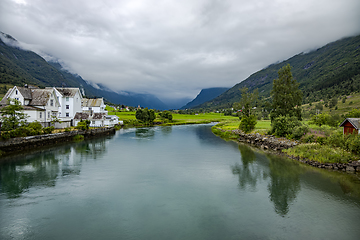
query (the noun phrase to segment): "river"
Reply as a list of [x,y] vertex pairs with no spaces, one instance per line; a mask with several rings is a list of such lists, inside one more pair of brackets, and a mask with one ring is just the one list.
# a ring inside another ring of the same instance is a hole
[[11,161],[0,161],[0,239],[175,239],[360,239],[360,186],[359,175],[316,169],[286,158],[263,152],[245,145],[226,141],[212,134],[210,124],[128,129],[118,130],[115,135],[43,149],[39,151],[13,156]]

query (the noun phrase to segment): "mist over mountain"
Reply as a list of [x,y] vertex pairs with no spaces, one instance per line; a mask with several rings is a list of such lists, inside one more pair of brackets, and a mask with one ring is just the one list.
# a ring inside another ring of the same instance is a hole
[[228,108],[232,107],[233,103],[239,101],[241,97],[240,88],[247,87],[251,91],[257,88],[260,96],[266,99],[270,96],[273,80],[277,78],[279,69],[288,64],[291,64],[293,77],[297,80],[304,95],[303,102],[306,103],[317,101],[321,99],[330,99],[336,96],[348,94],[355,91],[360,91],[360,35],[342,39],[328,44],[316,50],[306,53],[300,53],[282,62],[273,64],[259,71],[254,73],[246,79],[237,84],[219,96],[196,107],[197,108],[206,108],[213,109]]
[[198,105],[199,105],[215,98],[227,90],[229,89],[227,88],[208,88],[206,89],[202,89],[195,99],[185,105],[186,106],[181,107],[181,109],[187,109],[195,107]]
[[46,60],[34,52],[22,49],[22,48],[15,38],[7,34],[0,32],[0,83],[4,84],[8,84],[21,86],[25,84],[29,84],[41,87],[61,86],[62,87],[78,87],[82,89],[87,97],[102,97],[109,102],[116,104],[122,104],[136,107],[138,106],[159,109],[167,109],[171,108],[156,97],[150,94],[140,94],[132,92],[122,91],[121,93],[115,92],[100,84],[91,83],[83,79],[80,75],[74,74],[65,69],[58,61],[51,61],[47,62]]

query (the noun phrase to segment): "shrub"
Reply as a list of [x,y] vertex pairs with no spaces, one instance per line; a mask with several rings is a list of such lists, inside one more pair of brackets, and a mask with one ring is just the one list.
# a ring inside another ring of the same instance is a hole
[[287,135],[291,135],[293,133],[293,129],[294,129],[297,127],[301,126],[301,122],[299,121],[297,117],[293,116],[292,117],[286,116],[280,116],[278,117],[273,119],[272,123],[271,124],[271,133],[277,135],[275,136],[284,137]]
[[325,143],[333,147],[339,147],[343,148],[344,146],[345,141],[344,138],[342,131],[336,131],[336,132],[332,134],[326,139]]
[[345,150],[351,151],[352,152],[356,154],[360,154],[360,136],[357,134],[350,134],[346,136],[345,135],[344,146]]
[[54,126],[49,126],[51,127],[47,127],[43,128],[43,132],[44,134],[48,134],[52,133],[53,130],[54,132]]
[[164,112],[160,112],[159,115],[162,119],[167,119],[171,121],[173,118],[173,117],[170,111],[162,111]]
[[256,124],[257,124],[256,117],[257,116],[252,115],[248,116],[244,115],[241,119],[240,126],[239,124],[239,129],[245,132],[246,133],[250,132],[254,129]]
[[39,122],[35,121],[36,122],[32,122],[28,124],[28,127],[31,128],[36,131],[40,131],[42,128],[42,126]]
[[292,132],[292,134],[293,138],[294,138],[298,140],[309,132],[309,128],[307,124],[300,124],[300,125],[295,127]]
[[304,143],[314,143],[315,141],[315,136],[313,135],[305,135],[305,136],[301,138],[301,142]]
[[81,130],[88,130],[90,125],[90,121],[88,120],[84,120],[86,121],[80,121],[75,128]]
[[69,127],[67,127],[63,130],[66,132],[70,132],[71,130],[71,128]]
[[10,132],[8,131],[2,131],[1,134],[1,138],[4,140],[10,139],[11,135],[10,137]]

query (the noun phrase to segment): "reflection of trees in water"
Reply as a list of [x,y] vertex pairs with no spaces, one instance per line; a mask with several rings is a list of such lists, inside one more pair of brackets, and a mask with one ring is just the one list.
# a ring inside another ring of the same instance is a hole
[[292,162],[285,159],[282,159],[275,155],[269,154],[265,159],[259,159],[264,156],[257,156],[251,148],[245,145],[240,144],[239,148],[241,155],[242,164],[237,164],[232,167],[232,174],[238,175],[240,188],[245,190],[248,186],[252,191],[256,188],[258,181],[269,178],[270,176],[270,181],[268,186],[269,196],[270,200],[274,203],[276,213],[282,216],[286,215],[289,210],[289,206],[296,198],[297,194],[300,190],[300,177],[299,177],[303,170],[297,165]]
[[275,212],[282,216],[286,215],[289,210],[289,205],[295,200],[297,195],[300,190],[300,174],[304,171],[299,166],[290,161],[286,161],[285,159],[281,159],[277,157],[272,155],[268,155],[270,162],[269,166],[270,172],[270,176],[271,180],[268,187],[270,194],[269,199],[274,203],[275,207]]
[[139,138],[150,138],[154,137],[155,133],[155,130],[152,128],[137,128],[135,131],[135,136]]
[[35,187],[54,187],[56,183],[56,179],[60,176],[79,175],[80,173],[83,156],[87,159],[88,158],[95,159],[106,152],[106,144],[105,139],[98,139],[88,142],[82,142],[71,145],[62,146],[62,147],[26,156],[25,160],[6,163],[0,165],[0,192],[5,193],[11,198],[16,198],[29,189]]
[[252,190],[255,190],[257,182],[257,180],[261,178],[261,171],[258,165],[255,165],[254,162],[256,158],[256,156],[254,152],[251,148],[245,145],[239,145],[238,147],[241,153],[241,155],[242,165],[238,164],[234,166],[232,166],[232,173],[236,175],[238,175],[239,181],[239,185],[241,189],[246,189],[247,186],[251,187]]
[[172,132],[172,126],[162,126],[163,127],[160,127],[161,132],[163,135],[167,135],[166,136],[171,134]]
[[59,161],[56,156],[56,153],[52,152],[47,152],[42,154],[35,159],[30,160],[19,164],[14,162],[6,164],[0,166],[0,175],[1,191],[7,194],[11,198],[15,198],[20,196],[24,192],[28,189],[32,187],[51,187],[55,186],[55,180],[59,173]]

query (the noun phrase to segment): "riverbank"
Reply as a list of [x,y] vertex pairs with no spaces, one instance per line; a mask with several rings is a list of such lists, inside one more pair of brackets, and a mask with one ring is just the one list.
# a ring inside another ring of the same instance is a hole
[[212,129],[213,133],[223,138],[228,139],[234,140],[240,142],[244,142],[265,150],[271,150],[277,154],[282,155],[305,164],[318,168],[347,172],[352,173],[360,173],[360,160],[354,161],[343,162],[329,163],[323,163],[311,160],[307,158],[296,157],[285,153],[284,150],[294,147],[301,144],[299,141],[286,139],[287,138],[278,138],[274,136],[270,135],[262,135],[258,133],[254,133],[246,134],[238,129],[234,130],[225,130],[215,126],[213,126]]
[[6,140],[0,141],[0,150],[1,156],[10,154],[16,152],[32,149],[39,148],[46,146],[53,145],[60,143],[73,141],[74,137],[78,135],[82,136],[86,139],[94,137],[106,135],[110,135],[115,133],[115,127],[106,127],[104,128],[97,128],[85,130],[78,130],[74,131],[40,135],[24,137],[13,138]]

